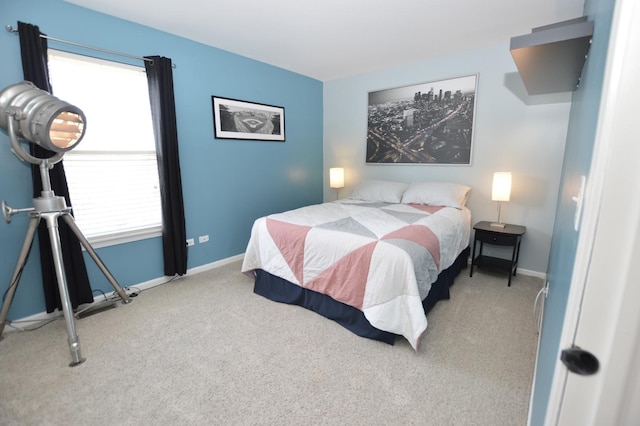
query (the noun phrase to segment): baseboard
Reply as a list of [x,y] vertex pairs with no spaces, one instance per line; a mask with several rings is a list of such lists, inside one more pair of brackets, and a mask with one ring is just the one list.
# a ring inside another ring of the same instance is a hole
[[[546,282],[547,276],[545,272],[541,272],[527,269],[525,269],[518,267],[517,269],[517,273],[522,275],[535,277],[541,279]],[[469,256],[467,264],[470,265],[471,263],[471,259]]]
[[539,278],[545,281],[547,277],[546,273],[526,269],[518,268],[517,270],[517,274],[518,274],[535,277]]
[[[184,276],[192,275],[214,269],[243,259],[245,253],[216,261],[211,263],[188,269],[186,274]],[[165,276],[166,277],[161,277],[135,285],[128,286],[125,288],[134,288],[140,290],[145,290],[164,284],[173,279]],[[115,291],[110,294],[113,295]]]
[[[63,311],[55,311],[51,313],[42,312],[15,320],[9,322],[12,323],[6,327],[3,332],[24,331],[35,323],[49,321],[63,316]],[[161,285],[173,280],[173,277],[160,277],[134,285],[123,286],[123,290],[129,295]],[[191,275],[203,272],[223,266],[243,259],[244,253],[196,267],[188,269],[186,275]],[[85,304],[78,307],[78,311],[89,311],[95,307],[97,308],[106,301],[118,296],[113,290],[112,292],[94,296],[94,302],[90,304]],[[17,324],[24,324],[23,328]]]
[[217,261],[207,264],[192,268],[187,271],[187,274],[194,274],[202,272],[220,267],[243,259],[244,257],[244,253]]
[[[64,314],[60,311],[56,311],[52,313],[42,312],[26,317],[17,320],[11,321],[11,325],[5,328],[4,332],[19,331],[24,331],[25,329],[18,326],[17,323],[25,323],[27,328],[30,323],[36,323],[56,319]],[[192,275],[214,269],[243,259],[244,253],[203,265],[188,269],[186,275]],[[134,285],[126,286],[122,287],[129,296],[132,293],[149,289],[164,284],[174,279],[165,276],[157,278]],[[90,310],[94,305],[96,306],[114,297],[118,297],[114,290],[113,292],[94,297],[94,303],[83,305],[78,310]],[[517,273],[523,275],[536,277],[546,281],[546,274],[541,272],[526,269],[518,268]]]

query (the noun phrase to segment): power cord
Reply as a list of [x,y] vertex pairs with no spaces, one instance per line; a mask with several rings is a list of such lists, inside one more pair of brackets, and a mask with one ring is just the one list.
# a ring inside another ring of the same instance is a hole
[[140,293],[141,292],[139,288],[135,287],[124,287],[124,289],[122,289],[126,292],[129,297],[137,297]]
[[[177,274],[171,277],[171,278],[152,287],[142,290],[140,288],[133,286],[126,286],[122,288],[129,297],[133,298],[137,297],[144,291],[163,285],[167,284],[175,280],[180,278],[181,276]],[[120,299],[116,292],[111,293],[113,294],[106,300],[116,300]]]
[[33,240],[32,240],[27,252],[24,260],[15,278],[10,284],[5,292],[4,292],[2,300],[4,304],[4,302],[8,293],[11,289],[13,287],[17,286],[19,282],[24,269],[27,262],[30,256],[31,250],[33,246]]
[[[5,325],[10,327],[15,330],[23,332],[34,331],[44,327],[47,325],[64,318],[60,315],[56,317],[46,320],[27,320],[5,321]],[[137,287],[126,286],[123,289],[128,296],[134,298],[138,296],[141,292],[149,289],[141,290]],[[111,296],[107,296],[103,290],[99,289],[95,289],[91,292],[101,292],[106,302],[114,301],[120,299],[120,298],[115,291]],[[42,322],[38,325],[30,328],[25,328],[19,327],[13,324],[26,323],[32,323],[35,322]],[[169,283],[181,277],[181,276],[177,274],[169,279],[153,287],[155,287]],[[23,268],[22,267],[16,278],[9,287],[16,285],[19,280]],[[79,315],[83,310],[76,312],[73,315]],[[4,294],[3,301],[8,291],[7,289]]]
[[[34,331],[44,327],[47,325],[59,320],[63,317],[60,316],[46,320],[27,320],[9,321],[5,321],[5,325],[10,327],[15,330],[22,332]],[[34,327],[28,328],[18,327],[12,324],[25,323],[31,323],[34,322],[40,322],[42,323]]]
[[[545,299],[548,293],[548,281],[544,287],[540,289],[536,296],[534,303],[533,310],[533,317],[536,324],[537,332],[540,334],[542,325],[542,318],[544,306],[544,299],[540,299],[544,294]],[[540,300],[542,301],[538,308],[538,304]]]

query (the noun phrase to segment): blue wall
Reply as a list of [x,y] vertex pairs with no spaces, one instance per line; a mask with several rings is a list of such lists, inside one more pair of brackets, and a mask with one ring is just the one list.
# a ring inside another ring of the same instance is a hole
[[578,194],[581,176],[588,176],[591,162],[598,120],[600,102],[615,0],[586,0],[584,13],[595,23],[593,39],[583,72],[580,87],[574,94],[569,124],[559,197],[551,248],[548,273],[549,292],[545,305],[544,321],[542,327],[536,373],[531,418],[531,425],[543,425],[544,421],[555,367],[558,357],[559,346],[572,276],[579,233],[574,230],[573,224],[576,204],[571,197]]
[[[255,219],[263,215],[322,201],[322,106],[322,82],[237,55],[57,0],[1,0],[0,7],[1,24],[16,26],[18,21],[38,25],[41,31],[53,37],[139,56],[156,55],[170,57],[177,66],[173,71],[187,231],[188,238],[209,234],[210,242],[189,247],[188,267],[192,268],[243,253]],[[212,95],[270,104],[285,107],[286,142],[214,140],[211,104]],[[133,285],[163,276],[161,242],[158,237],[137,242],[99,249],[99,255],[122,286]],[[15,208],[31,207],[31,179],[28,167],[11,154],[7,133],[0,130],[0,198]],[[8,319],[16,319],[44,311],[37,241],[24,271]],[[0,291],[4,292],[11,276],[27,224],[26,214],[15,215],[10,224],[0,222]],[[5,31],[0,31],[0,89],[23,79],[18,36]],[[87,256],[92,289],[114,290]],[[49,47],[82,52],[51,41]],[[92,51],[93,56],[106,57]]]

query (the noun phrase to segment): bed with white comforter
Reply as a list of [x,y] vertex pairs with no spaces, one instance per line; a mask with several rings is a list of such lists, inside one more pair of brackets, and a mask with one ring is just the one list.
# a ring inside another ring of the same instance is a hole
[[404,336],[416,351],[427,322],[423,302],[440,273],[451,265],[469,245],[471,212],[463,204],[456,207],[348,198],[344,200],[309,206],[260,218],[254,222],[241,270],[249,274],[259,269],[310,291],[326,295],[337,301],[361,311],[373,328]]

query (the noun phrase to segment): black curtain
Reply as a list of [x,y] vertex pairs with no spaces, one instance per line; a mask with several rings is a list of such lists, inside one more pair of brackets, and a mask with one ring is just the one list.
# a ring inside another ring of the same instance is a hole
[[[93,297],[80,244],[76,236],[64,221],[59,221],[59,229],[65,273],[71,303],[74,309],[81,304],[93,302]],[[42,37],[38,27],[27,23],[18,22],[18,30],[20,42],[24,79],[33,83],[39,88],[52,94],[48,73],[47,40]],[[38,233],[44,292],[47,312],[52,312],[57,308],[61,310],[62,306],[58,289],[50,241],[46,224],[43,220],[39,226]],[[56,195],[65,197],[67,205],[71,206],[67,183],[62,162],[58,162],[50,172],[51,186]],[[33,164],[31,168],[32,174],[34,198],[39,197],[42,191],[42,185],[39,167]],[[34,144],[30,144],[31,155],[40,158],[50,158],[54,153]]]
[[186,231],[181,178],[172,71],[172,61],[168,58],[157,56],[148,56],[145,65],[147,75],[157,155],[161,196],[164,269],[165,276],[184,275],[187,270],[187,260]]

